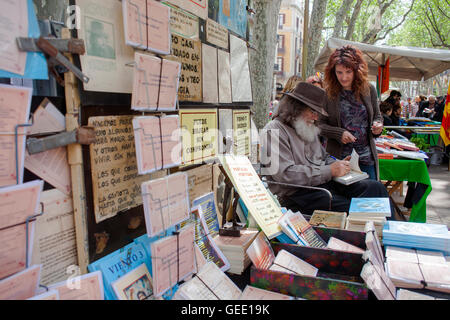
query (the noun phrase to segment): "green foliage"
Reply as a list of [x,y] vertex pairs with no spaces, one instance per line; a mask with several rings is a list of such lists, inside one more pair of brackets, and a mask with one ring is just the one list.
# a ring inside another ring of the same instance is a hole
[[430,144],[426,142],[424,138],[420,137],[413,137],[409,140],[412,142],[421,150],[425,152],[429,151],[430,145]]
[[450,48],[450,44],[448,36],[450,33],[450,2],[447,0],[424,0],[420,1],[416,0],[413,9],[403,25],[392,33],[388,41],[389,45],[399,45],[421,47]]

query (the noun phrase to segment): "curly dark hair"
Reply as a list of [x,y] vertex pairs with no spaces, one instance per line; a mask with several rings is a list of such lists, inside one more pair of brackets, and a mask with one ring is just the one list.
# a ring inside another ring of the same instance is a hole
[[350,45],[347,45],[335,50],[330,56],[324,74],[324,81],[325,89],[329,98],[334,99],[339,96],[339,94],[342,89],[335,72],[336,65],[342,65],[353,70],[354,74],[354,77],[352,85],[352,90],[356,99],[360,100],[360,96],[369,93],[368,70],[368,66],[364,59],[360,50]]
[[306,109],[309,107],[300,101],[291,97],[287,95],[285,95],[280,99],[278,111],[276,118],[287,125],[292,126],[297,117]]

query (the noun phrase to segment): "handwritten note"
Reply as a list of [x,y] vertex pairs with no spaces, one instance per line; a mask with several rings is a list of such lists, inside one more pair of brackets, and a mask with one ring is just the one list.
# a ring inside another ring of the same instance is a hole
[[250,119],[250,110],[233,110],[233,122],[234,146],[233,150],[235,155],[240,155],[249,156],[251,149],[251,142]]
[[217,109],[183,109],[179,111],[180,121],[180,126],[182,130],[182,165],[197,164],[217,156],[218,145],[217,128]]
[[253,217],[269,239],[272,239],[281,233],[281,229],[277,222],[282,216],[281,210],[270,195],[268,193],[247,157],[243,156],[225,155],[220,160],[233,184],[239,194]]
[[124,22],[125,34],[125,38],[126,44],[135,47],[143,49],[147,48],[147,25],[146,4],[147,0],[123,0],[122,5]]
[[172,34],[175,34],[188,39],[199,39],[199,19],[197,16],[193,15],[186,11],[178,8],[168,3],[163,3],[170,7],[170,29]]
[[172,34],[172,49],[171,53],[172,57],[167,58],[177,61],[181,63],[181,74],[178,92],[178,97],[180,101],[202,102],[202,73],[201,52],[202,48],[201,41],[199,40],[188,39]]
[[15,184],[17,183],[16,179],[18,174],[20,184],[23,180],[23,175],[25,148],[25,141],[26,137],[25,132],[26,128],[18,127],[17,134],[18,132],[17,146],[18,154],[17,158],[18,164],[18,172],[16,172],[16,156],[15,149],[16,145],[15,136],[15,129],[17,125],[28,123],[29,114],[32,92],[32,88],[19,87],[0,84],[0,133],[0,165],[0,187]]
[[206,41],[210,43],[226,50],[228,50],[229,45],[228,36],[228,32],[227,28],[210,19],[207,19],[206,24]]
[[199,17],[205,20],[207,19],[208,15],[208,0],[166,0],[169,2],[185,10],[190,12]]
[[48,287],[57,291],[58,291],[60,300],[104,300],[104,294],[102,274],[99,270],[95,272],[89,273],[78,277],[72,278],[69,282],[65,281],[54,284]]
[[42,264],[41,284],[48,285],[68,279],[71,275],[67,268],[78,264],[77,253],[73,206],[72,197],[67,195],[56,189],[52,189],[42,192],[41,199],[44,205],[45,214],[37,218],[33,240],[33,254],[31,260],[33,264]]
[[88,121],[89,126],[95,127],[96,137],[96,142],[90,145],[90,152],[94,201],[94,210],[97,223],[114,216],[120,211],[124,211],[142,204],[141,190],[140,186],[142,182],[150,179],[150,175],[138,175],[132,120],[133,116],[105,116],[101,117],[90,117]]

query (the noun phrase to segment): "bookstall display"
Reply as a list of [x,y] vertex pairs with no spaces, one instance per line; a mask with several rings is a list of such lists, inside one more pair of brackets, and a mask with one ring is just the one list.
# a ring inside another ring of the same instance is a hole
[[[386,222],[387,213],[381,209],[386,199],[368,199],[356,209],[357,200],[353,199],[350,213],[317,211],[310,217],[281,207],[276,197],[268,190],[258,174],[258,137],[252,117],[253,95],[249,64],[249,1],[175,0],[70,0],[70,5],[78,8],[78,28],[56,28],[51,20],[37,21],[32,0],[0,3],[0,12],[11,12],[17,19],[9,36],[0,31],[8,45],[0,49],[0,77],[8,80],[0,85],[0,132],[0,240],[0,299],[41,300],[227,300],[378,299],[383,300],[436,297],[428,292],[449,293],[448,234],[437,226],[426,230],[425,234]],[[13,85],[13,78],[36,80],[56,81],[62,95],[37,96],[36,85]],[[18,37],[28,37],[41,51],[29,52],[15,43]],[[356,180],[365,178],[356,163],[353,167]],[[369,204],[379,210],[367,214]],[[54,62],[68,69],[53,69]],[[28,35],[20,26],[29,26]]]

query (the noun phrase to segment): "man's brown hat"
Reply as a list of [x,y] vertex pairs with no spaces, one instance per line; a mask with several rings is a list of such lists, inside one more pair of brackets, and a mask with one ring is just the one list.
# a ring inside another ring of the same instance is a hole
[[284,95],[287,95],[305,104],[309,107],[318,112],[324,116],[328,116],[327,112],[322,108],[325,104],[326,100],[326,94],[324,90],[312,84],[304,82],[299,82],[296,86],[293,91],[287,92],[283,92]]

